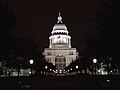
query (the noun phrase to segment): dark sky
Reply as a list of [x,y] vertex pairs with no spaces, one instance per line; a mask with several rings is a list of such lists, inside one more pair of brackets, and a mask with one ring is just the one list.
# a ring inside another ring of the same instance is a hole
[[33,38],[38,45],[39,43],[39,47],[40,51],[43,51],[45,47],[49,47],[49,43],[48,39],[51,34],[52,29],[54,25],[57,21],[57,17],[59,12],[61,12],[63,19],[63,21],[66,25],[68,29],[69,33],[69,34],[72,38],[72,47],[77,48],[79,52],[81,52],[85,49],[86,45],[85,41],[86,39],[86,35],[88,35],[92,38],[94,39],[102,37],[101,36],[101,34],[97,31],[99,30],[92,29],[89,25],[90,21],[95,19],[96,15],[96,12],[100,10],[99,9],[104,7],[104,3],[110,0],[8,0],[8,5],[9,9],[13,12],[16,17],[16,22],[17,24],[15,32],[14,32],[17,37],[24,37]]

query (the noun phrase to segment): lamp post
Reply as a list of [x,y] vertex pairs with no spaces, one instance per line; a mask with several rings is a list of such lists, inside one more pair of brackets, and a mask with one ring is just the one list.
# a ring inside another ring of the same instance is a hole
[[78,69],[78,66],[76,66],[76,69]]
[[45,69],[48,69],[48,66],[45,66]]
[[34,62],[35,61],[31,59],[29,62],[31,66],[31,77],[32,75],[32,66]]
[[77,72],[78,75],[78,66],[76,66]]
[[95,69],[95,76],[96,74],[96,67],[97,59],[94,58],[93,61]]
[[48,66],[45,66],[45,75],[47,75],[47,72]]

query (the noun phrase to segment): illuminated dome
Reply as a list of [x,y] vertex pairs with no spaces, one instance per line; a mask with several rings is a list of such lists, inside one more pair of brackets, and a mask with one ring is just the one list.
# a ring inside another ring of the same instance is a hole
[[63,24],[61,14],[60,16],[60,12],[59,15],[57,19],[58,19],[57,23],[53,26],[53,29],[51,33],[52,34],[49,38],[50,42],[50,44],[49,48],[71,48],[71,37],[67,34],[69,33],[65,24]]
[[66,25],[62,23],[62,18],[59,12],[59,15],[57,19],[58,19],[58,20],[57,24],[54,25],[53,30],[51,33],[52,33],[52,35],[62,34],[66,34],[67,36],[68,33]]

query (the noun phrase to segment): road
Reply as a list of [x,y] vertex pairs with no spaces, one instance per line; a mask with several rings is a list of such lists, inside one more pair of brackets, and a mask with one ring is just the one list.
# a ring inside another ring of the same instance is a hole
[[81,75],[79,76],[61,76],[59,77],[55,76],[57,77],[49,76],[39,76],[35,77],[37,76],[29,77],[16,77],[4,78],[0,78],[0,87],[4,89],[0,89],[3,90],[115,90],[115,88],[119,90],[120,89],[119,85],[120,81],[120,76],[95,76],[85,75]]

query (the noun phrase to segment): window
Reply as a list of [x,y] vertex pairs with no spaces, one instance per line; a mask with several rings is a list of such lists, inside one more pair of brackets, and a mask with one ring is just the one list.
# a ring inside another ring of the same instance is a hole
[[66,66],[65,62],[63,65],[64,69]]
[[73,61],[73,58],[68,59],[71,61]]
[[50,62],[51,62],[51,58],[47,58],[47,61]]
[[63,62],[66,62],[66,59],[64,57]]
[[58,67],[58,64],[54,65],[57,67]]
[[69,55],[73,55],[73,52],[69,52]]
[[59,58],[59,62],[62,62],[62,60],[63,59]]
[[47,55],[51,55],[51,52],[47,52]]
[[58,62],[58,59],[56,57],[55,62]]
[[62,64],[59,64],[59,67],[62,67]]

